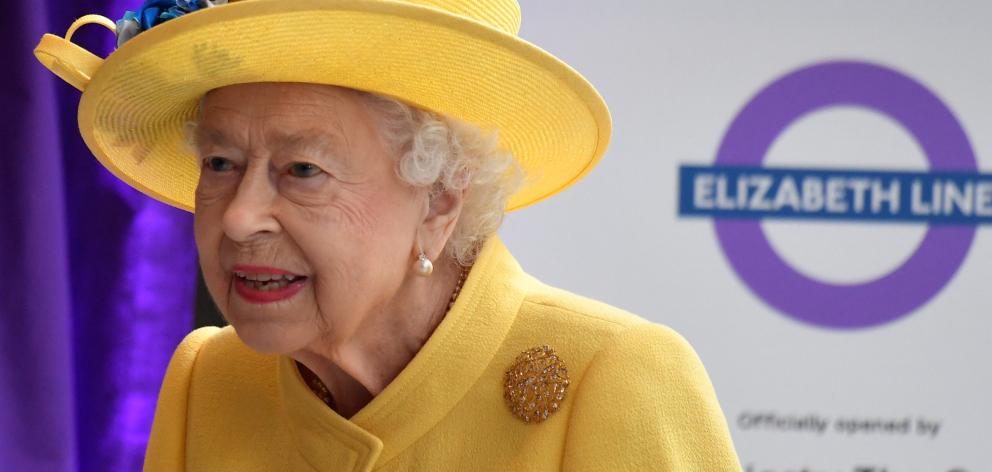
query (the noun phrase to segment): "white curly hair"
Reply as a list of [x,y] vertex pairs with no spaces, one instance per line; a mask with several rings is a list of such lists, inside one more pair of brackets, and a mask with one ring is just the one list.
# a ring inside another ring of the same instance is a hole
[[397,100],[368,92],[359,92],[371,109],[380,116],[380,134],[398,157],[396,171],[400,178],[411,185],[430,189],[430,198],[452,191],[465,191],[462,209],[455,227],[445,248],[448,255],[461,266],[468,266],[472,264],[482,244],[501,227],[508,199],[523,183],[523,171],[509,152],[499,147],[497,131],[488,132],[473,124],[414,107]]

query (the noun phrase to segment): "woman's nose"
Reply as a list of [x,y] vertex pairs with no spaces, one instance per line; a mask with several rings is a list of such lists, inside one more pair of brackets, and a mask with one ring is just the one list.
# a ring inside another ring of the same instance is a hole
[[222,222],[224,232],[232,240],[238,242],[247,242],[260,235],[279,232],[281,227],[272,212],[278,192],[270,175],[267,163],[259,161],[251,163],[245,171],[234,196],[225,211]]

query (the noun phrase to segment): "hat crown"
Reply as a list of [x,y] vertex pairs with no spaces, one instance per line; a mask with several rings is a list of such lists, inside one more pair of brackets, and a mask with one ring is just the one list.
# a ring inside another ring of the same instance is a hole
[[[512,35],[517,35],[519,31],[521,22],[521,11],[517,0],[387,0],[402,3],[427,6],[443,10],[449,13],[475,20]],[[233,3],[247,0],[228,0],[228,3]]]
[[[446,11],[446,12],[478,21],[491,27],[512,35],[517,35],[519,31],[521,22],[521,12],[517,0],[388,0],[397,2],[431,7]],[[227,0],[231,3],[246,0]]]
[[519,31],[521,22],[521,12],[517,0],[403,0],[407,3],[434,7],[461,16],[473,19],[510,34],[517,35]]

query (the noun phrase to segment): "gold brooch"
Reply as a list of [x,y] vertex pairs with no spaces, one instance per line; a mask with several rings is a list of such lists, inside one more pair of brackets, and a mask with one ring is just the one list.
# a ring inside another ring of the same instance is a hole
[[566,367],[551,347],[545,345],[523,351],[505,373],[504,382],[504,399],[513,413],[524,421],[539,423],[547,419],[550,415],[559,410],[561,404],[565,397],[569,381]]

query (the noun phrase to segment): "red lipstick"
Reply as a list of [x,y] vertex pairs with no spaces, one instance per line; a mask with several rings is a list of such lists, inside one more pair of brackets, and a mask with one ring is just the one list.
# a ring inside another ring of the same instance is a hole
[[301,290],[306,283],[307,277],[294,274],[281,269],[261,266],[237,265],[232,268],[235,287],[235,291],[243,298],[249,302],[263,304],[289,299]]

